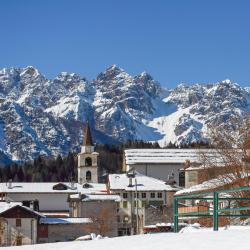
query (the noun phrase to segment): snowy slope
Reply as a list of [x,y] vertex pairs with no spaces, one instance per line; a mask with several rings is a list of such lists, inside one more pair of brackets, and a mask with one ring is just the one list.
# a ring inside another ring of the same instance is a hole
[[90,81],[74,73],[61,72],[54,80],[49,80],[36,69],[31,66],[24,68],[12,68],[0,70],[0,148],[1,154],[7,156],[1,158],[16,160],[32,160],[40,154],[50,155],[67,154],[69,150],[78,150],[83,137],[83,130],[86,120],[90,120],[96,142],[104,143],[115,143],[132,139],[136,139],[148,141],[158,141],[161,146],[165,146],[170,142],[179,144],[203,141],[208,140],[208,126],[229,126],[231,119],[240,119],[250,112],[250,88],[242,88],[237,84],[227,80],[213,84],[178,85],[175,89],[165,89],[146,72],[132,76],[116,65],[112,65],[97,76],[95,80]]
[[239,250],[249,250],[250,243],[250,239],[249,237],[250,231],[249,227],[238,228],[216,232],[205,230],[190,230],[189,232],[176,234],[172,233],[164,233],[133,236],[121,237],[114,238],[81,242],[74,242],[56,243],[32,245],[28,246],[1,248],[12,250],[16,249],[25,250],[76,250],[80,249],[97,250],[107,249],[108,250],[128,250],[126,249],[135,250],[191,250],[225,250],[223,249],[232,250],[236,249]]

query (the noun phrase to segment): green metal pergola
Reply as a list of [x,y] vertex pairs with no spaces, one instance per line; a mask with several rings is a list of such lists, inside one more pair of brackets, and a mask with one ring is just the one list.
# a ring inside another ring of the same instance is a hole
[[[245,206],[233,208],[227,208],[219,209],[218,204],[219,206],[219,202],[224,200],[228,201],[245,200],[249,200],[250,202],[250,197],[220,197],[220,194],[224,194],[243,191],[250,191],[250,186],[241,187],[227,190],[221,190],[213,192],[207,192],[187,195],[179,196],[174,197],[174,232],[178,233],[179,229],[179,217],[213,217],[213,230],[218,232],[219,222],[219,217],[250,217],[250,214],[233,214],[230,212],[238,212],[246,210],[250,210],[250,206]],[[213,210],[209,211],[191,212],[183,213],[179,213],[178,209],[180,200],[198,200],[213,201]],[[211,197],[204,197],[209,196]]]

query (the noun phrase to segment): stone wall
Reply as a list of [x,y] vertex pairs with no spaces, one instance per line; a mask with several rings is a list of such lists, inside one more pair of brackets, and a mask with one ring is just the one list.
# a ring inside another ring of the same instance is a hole
[[80,213],[80,217],[89,218],[91,218],[93,222],[93,231],[98,234],[100,234],[104,236],[113,237],[117,236],[118,231],[117,218],[117,206],[116,202],[112,201],[104,200],[102,201],[89,201],[81,202],[80,209],[81,209]]
[[75,240],[76,238],[92,233],[92,224],[84,223],[86,224],[50,224],[45,226],[47,226],[48,236],[46,237],[39,237],[38,239],[38,243],[57,242],[62,242]]

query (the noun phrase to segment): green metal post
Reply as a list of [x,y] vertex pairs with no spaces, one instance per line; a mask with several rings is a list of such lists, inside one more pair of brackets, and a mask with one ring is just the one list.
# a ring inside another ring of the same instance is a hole
[[174,211],[173,210],[174,214],[174,232],[177,233],[178,233],[178,228],[179,230],[178,223],[178,198],[174,198],[174,205],[173,209]]
[[219,225],[218,220],[218,193],[216,192],[214,192],[213,201],[213,207],[214,205],[213,210],[213,229],[214,231],[218,231],[218,223]]

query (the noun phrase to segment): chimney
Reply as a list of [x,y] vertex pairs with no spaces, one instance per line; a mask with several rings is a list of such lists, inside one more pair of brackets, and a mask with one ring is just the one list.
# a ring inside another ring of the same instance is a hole
[[12,187],[12,179],[9,179],[8,184],[8,188],[11,189]]
[[129,179],[129,183],[128,187],[132,187],[133,186],[132,181],[133,178],[135,178],[135,173],[133,172],[129,172],[128,171],[127,176]]
[[71,189],[75,189],[75,184],[73,180],[71,183]]
[[190,160],[186,160],[184,164],[184,169],[185,169],[189,168],[191,164]]
[[133,177],[129,176],[129,183],[128,187],[132,187],[133,186],[132,183],[132,178]]

